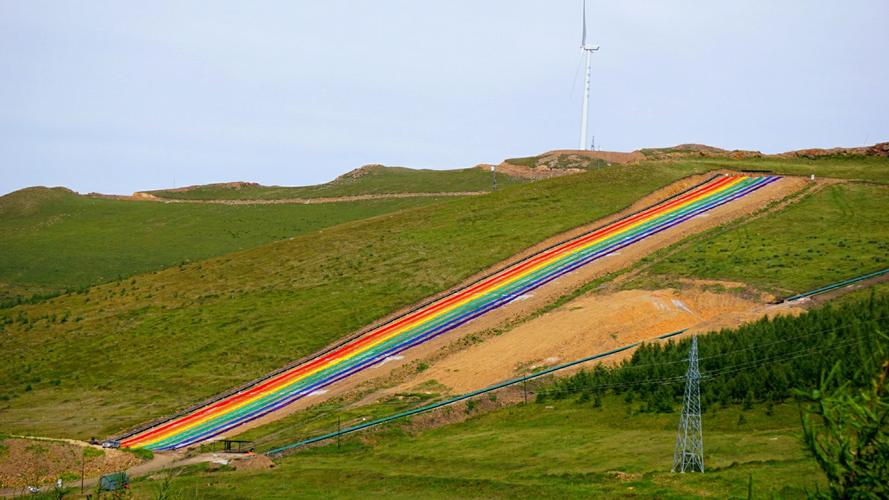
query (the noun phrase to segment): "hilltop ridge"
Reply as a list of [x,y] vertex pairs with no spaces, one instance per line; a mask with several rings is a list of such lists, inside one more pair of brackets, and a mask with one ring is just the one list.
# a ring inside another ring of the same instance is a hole
[[753,150],[729,150],[703,144],[689,143],[668,147],[644,148],[630,152],[570,150],[553,150],[535,156],[505,159],[497,168],[513,175],[534,179],[579,173],[587,169],[608,164],[631,164],[654,160],[705,159],[745,160],[758,159],[814,159],[830,157],[866,157],[889,158],[889,142],[882,142],[870,146],[803,149],[774,154],[768,154]]
[[[369,195],[388,195],[412,193],[473,193],[490,191],[492,187],[491,173],[475,168],[444,170],[416,169],[370,164],[349,171],[326,183],[307,186],[268,186],[246,182],[220,183],[133,193],[134,197],[189,200],[226,200],[237,199],[268,200],[332,198]],[[527,180],[504,173],[497,173],[498,187],[525,182]]]
[[[533,156],[508,158],[497,164],[480,163],[472,167],[445,170],[419,169],[370,163],[345,172],[326,183],[302,186],[264,185],[256,182],[244,180],[182,186],[153,190],[136,191],[131,195],[110,195],[92,192],[85,196],[129,200],[267,200],[329,198],[356,196],[415,193],[478,193],[492,190],[490,168],[496,168],[498,186],[505,186],[566,175],[579,174],[589,169],[615,164],[643,164],[649,161],[672,160],[813,160],[832,158],[858,158],[889,159],[889,141],[868,146],[825,148],[810,148],[770,154],[754,150],[730,150],[703,144],[686,143],[668,147],[644,148],[629,152],[556,149]],[[38,203],[51,199],[51,195],[33,196],[43,190],[55,191],[58,200],[58,193],[79,194],[67,188],[35,186],[16,191],[0,197],[0,215],[12,205]]]
[[77,193],[65,187],[56,187],[34,186],[14,191],[0,197],[0,218],[17,216],[22,217],[30,215],[38,211],[44,205],[72,199],[78,196]]

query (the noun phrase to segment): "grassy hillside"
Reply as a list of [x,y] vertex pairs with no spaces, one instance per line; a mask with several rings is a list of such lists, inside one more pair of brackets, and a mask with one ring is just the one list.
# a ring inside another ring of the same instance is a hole
[[[187,405],[283,365],[389,313],[439,291],[547,237],[621,209],[660,186],[708,167],[699,162],[663,162],[644,166],[612,166],[574,176],[509,187],[490,195],[457,199],[371,219],[346,223],[261,247],[111,283],[42,303],[0,310],[0,408],[6,430],[84,437],[108,434]],[[832,263],[832,254],[815,254],[806,265],[815,269]],[[856,225],[836,225],[837,237],[856,235]],[[823,227],[800,228],[800,234],[819,235]]]
[[[746,498],[751,477],[754,498],[799,497],[825,481],[814,462],[804,454],[798,440],[799,415],[795,405],[777,405],[766,415],[766,407],[756,406],[744,412],[739,406],[710,412],[703,418],[707,473],[678,475],[670,472],[678,415],[642,413],[619,398],[605,398],[601,407],[572,400],[512,407],[425,432],[395,427],[368,439],[348,438],[339,451],[335,444],[298,452],[282,460],[274,470],[247,472],[208,472],[203,465],[173,480],[173,490],[190,492],[198,487],[207,497],[231,499],[261,496],[360,498],[383,496],[390,498],[558,498],[618,496],[679,498],[686,497]],[[137,481],[133,487],[136,495],[152,495],[158,486],[156,481]],[[467,411],[465,406],[453,411]]]
[[525,184],[480,197],[463,198],[372,219],[353,222],[242,252],[101,286],[34,305],[24,305],[0,311],[0,391],[5,427],[12,430],[84,436],[110,433],[178,408],[250,379],[308,353],[403,306],[440,291],[542,239],[616,211],[657,188],[688,174],[688,169],[666,166],[650,171],[618,166],[579,176]]
[[[858,292],[801,315],[766,318],[734,328],[699,336],[700,370],[705,380],[701,387],[701,403],[705,410],[737,404],[777,404],[793,401],[793,389],[814,390],[822,373],[830,370],[839,360],[843,363],[838,372],[840,380],[860,387],[869,385],[889,347],[887,339],[875,333],[889,330],[889,283]],[[672,412],[682,401],[690,338],[686,337],[676,342],[644,344],[616,366],[587,364],[583,369],[570,375],[533,380],[528,385],[532,399],[543,405],[574,398],[595,405],[597,399],[616,396],[638,404],[632,407],[639,412],[657,413]],[[413,392],[393,394],[374,404],[355,406],[353,400],[329,400],[274,422],[242,433],[236,438],[253,441],[258,451],[267,451],[291,444],[298,440],[323,435],[336,430],[338,421],[346,428],[369,420],[384,418],[455,395],[438,393],[442,386],[431,380]],[[476,406],[503,398],[521,399],[522,386],[514,386],[505,390],[485,394],[473,399]],[[465,402],[451,407],[462,411]]]
[[[813,175],[817,177],[830,177],[842,179],[853,179],[884,184],[889,184],[889,158],[876,156],[828,156],[809,158],[779,158],[773,157],[751,158],[742,160],[713,158],[687,158],[672,161],[685,165],[700,164],[715,168],[748,169],[767,170],[782,174],[808,176]],[[644,162],[641,164],[658,163],[664,162]]]
[[[448,498],[464,496],[483,497],[695,496],[734,497],[796,497],[825,484],[823,475],[801,446],[799,409],[792,401],[790,388],[810,390],[819,385],[820,375],[840,361],[841,381],[857,387],[869,387],[886,354],[885,337],[879,335],[889,320],[889,297],[882,293],[860,297],[837,308],[828,306],[797,317],[783,317],[699,336],[706,474],[670,474],[670,469],[690,339],[644,346],[617,367],[582,371],[554,382],[535,381],[536,404],[506,406],[480,413],[482,405],[492,407],[508,390],[488,394],[418,417],[398,421],[342,438],[342,447],[332,440],[319,447],[301,449],[282,459],[274,471],[247,473],[209,471],[206,466],[192,468],[174,482],[174,488],[187,491],[198,484],[216,498],[246,498],[261,493],[274,495],[354,497],[375,493],[398,497]],[[340,416],[347,427],[378,416],[380,408],[354,408],[344,411],[324,411],[295,415],[239,436],[256,440],[261,449],[335,430]],[[147,492],[157,485],[147,481],[137,484],[136,492]],[[435,419],[441,422],[465,421],[428,428]],[[301,488],[285,490],[283,486],[297,481]]]
[[[492,174],[488,171],[478,168],[473,168],[450,170],[429,170],[373,165],[358,169],[331,182],[319,185],[298,187],[266,186],[251,184],[214,184],[196,187],[185,190],[166,190],[150,191],[153,195],[164,198],[198,200],[221,199],[279,199],[312,198],[404,193],[425,193],[490,191],[492,187]],[[496,178],[499,187],[525,182],[521,179],[498,173]]]
[[[647,284],[654,286],[679,278],[704,278],[742,282],[783,295],[809,290],[828,283],[889,267],[889,186],[862,184],[841,184],[827,187],[809,194],[800,202],[761,218],[713,230],[645,259],[653,264],[647,271]],[[627,285],[639,285],[638,280]]]
[[[648,168],[671,163],[699,169],[703,164],[708,170],[723,168],[739,170],[749,169],[758,170],[766,170],[781,174],[806,176],[829,177],[844,179],[853,179],[884,184],[889,184],[889,158],[878,156],[844,155],[827,155],[808,158],[804,157],[767,157],[736,159],[728,157],[699,157],[697,151],[702,150],[719,151],[705,146],[692,146],[688,148],[666,148],[644,149],[639,152],[648,157],[656,153],[677,153],[677,158],[658,160],[651,159],[637,163],[641,168]],[[566,153],[555,157],[546,154],[530,157],[507,159],[508,163],[533,168],[546,164],[551,168],[576,168],[587,169],[601,166],[603,162]],[[727,151],[718,154],[729,154]]]
[[249,248],[350,221],[436,202],[436,198],[377,200],[317,205],[278,205],[248,206],[169,204],[102,199],[80,196],[65,189],[29,188],[0,197],[0,302],[7,302],[18,297],[54,293],[66,289],[77,289],[187,262],[199,260]]

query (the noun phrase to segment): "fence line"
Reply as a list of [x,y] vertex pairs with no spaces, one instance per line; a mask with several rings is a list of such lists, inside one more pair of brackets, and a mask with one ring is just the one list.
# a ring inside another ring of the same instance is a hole
[[788,297],[780,301],[783,303],[794,301],[824,293],[868,279],[878,277],[889,273],[889,267],[881,270],[856,277],[844,280],[827,285],[821,287],[810,291]]

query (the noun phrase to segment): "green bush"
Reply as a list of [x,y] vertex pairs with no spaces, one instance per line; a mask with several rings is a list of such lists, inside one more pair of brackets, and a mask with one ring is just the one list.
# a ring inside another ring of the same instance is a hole
[[143,448],[123,448],[123,451],[130,453],[141,459],[146,460],[150,460],[154,458],[154,454],[151,450]]
[[83,457],[88,459],[93,458],[101,457],[105,456],[105,451],[101,449],[90,447],[83,447]]

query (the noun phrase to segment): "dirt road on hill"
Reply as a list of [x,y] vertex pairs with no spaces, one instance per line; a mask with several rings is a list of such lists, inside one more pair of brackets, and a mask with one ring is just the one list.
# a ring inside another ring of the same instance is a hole
[[406,193],[374,194],[334,197],[312,198],[264,199],[253,199],[209,200],[162,198],[149,193],[137,192],[130,196],[118,195],[90,194],[91,197],[127,201],[149,201],[165,203],[208,204],[235,205],[266,205],[289,204],[301,204],[305,205],[391,199],[430,197],[455,197],[476,196],[490,193],[486,191],[469,191],[463,192]]

